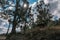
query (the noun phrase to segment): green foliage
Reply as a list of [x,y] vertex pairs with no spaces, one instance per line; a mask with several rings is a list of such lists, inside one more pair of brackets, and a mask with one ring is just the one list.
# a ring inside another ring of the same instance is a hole
[[36,10],[40,13],[39,14],[37,17],[37,21],[36,21],[38,26],[38,24],[41,24],[43,26],[44,25],[45,26],[50,25],[48,23],[50,22],[52,17],[53,17],[49,12],[49,4],[47,5],[43,2],[45,1],[40,1],[40,4],[37,5],[38,9]]

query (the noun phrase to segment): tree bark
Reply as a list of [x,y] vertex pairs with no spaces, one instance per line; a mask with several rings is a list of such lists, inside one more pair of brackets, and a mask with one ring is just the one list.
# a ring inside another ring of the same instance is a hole
[[15,31],[17,23],[16,20],[16,15],[15,13],[14,17],[12,29],[11,33],[14,34],[16,33],[16,29]]

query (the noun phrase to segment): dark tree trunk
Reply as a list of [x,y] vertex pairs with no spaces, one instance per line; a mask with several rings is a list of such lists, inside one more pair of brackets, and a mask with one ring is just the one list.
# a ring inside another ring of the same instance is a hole
[[14,34],[16,33],[16,29],[15,31],[17,23],[16,20],[16,14],[15,14],[13,22],[12,30],[11,33]]
[[9,30],[10,26],[10,22],[9,24],[6,35],[8,35]]
[[16,17],[18,12],[18,8],[19,0],[16,0],[16,9],[14,13],[14,17],[13,22],[12,26],[13,24],[11,33],[14,34],[16,33],[16,29],[15,31],[17,23],[17,18]]

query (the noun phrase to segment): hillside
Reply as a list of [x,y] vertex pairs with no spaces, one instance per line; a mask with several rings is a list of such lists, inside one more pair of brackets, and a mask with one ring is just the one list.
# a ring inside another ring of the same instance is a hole
[[19,33],[15,34],[10,37],[10,40],[60,40],[60,27],[58,26],[54,27],[46,28],[41,28],[37,27],[31,30],[26,31],[25,34]]

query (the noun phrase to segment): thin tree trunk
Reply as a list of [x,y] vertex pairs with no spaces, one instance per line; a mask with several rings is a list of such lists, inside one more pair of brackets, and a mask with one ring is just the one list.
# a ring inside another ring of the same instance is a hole
[[6,35],[8,35],[9,30],[10,26],[10,24],[9,22],[9,27],[8,27]]
[[13,22],[12,31],[11,32],[12,34],[16,33],[15,29],[17,24],[16,19],[16,14],[15,14]]

